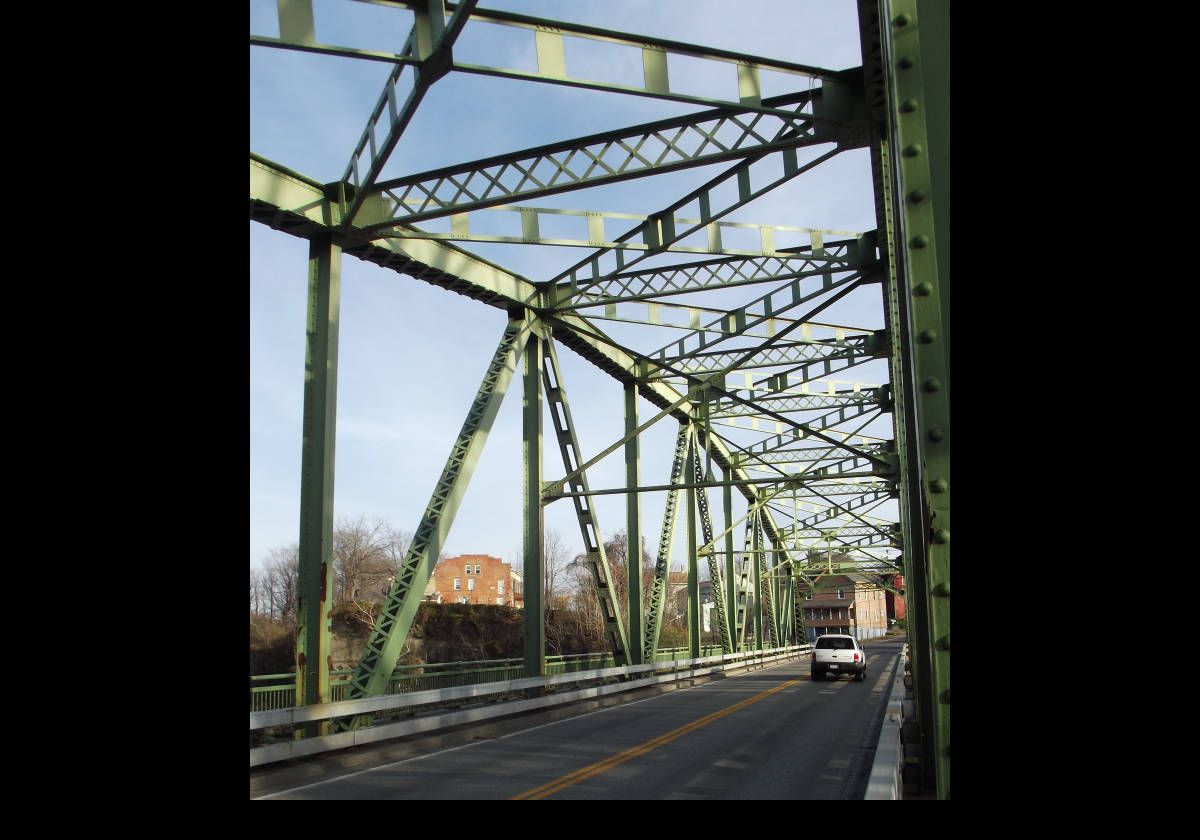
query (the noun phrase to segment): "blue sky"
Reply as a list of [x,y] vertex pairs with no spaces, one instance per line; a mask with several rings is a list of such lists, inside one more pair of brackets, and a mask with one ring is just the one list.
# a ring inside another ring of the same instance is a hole
[[[343,260],[336,458],[335,517],[379,516],[406,530],[414,531],[506,320],[502,311],[347,256]],[[298,541],[307,242],[250,222],[250,563],[260,565],[271,549]],[[698,110],[699,106],[451,72],[433,86],[383,172],[390,177]],[[854,4],[819,2],[506,2],[490,0],[483,5],[835,69],[860,64]],[[381,63],[255,47],[250,49],[251,150],[322,182],[339,179],[390,69]],[[449,553],[489,553],[518,564],[521,541],[521,422],[519,382],[515,382],[501,410],[444,549]],[[730,220],[843,230],[874,228],[868,153],[848,151],[736,212]],[[565,383],[586,457],[600,450],[623,434],[622,386],[564,348],[559,349]],[[533,200],[535,206],[642,213],[663,207],[726,168],[724,164]],[[319,40],[397,50],[411,24],[411,14],[368,4],[317,0],[314,5]],[[591,252],[581,248],[463,243],[466,248],[533,280],[547,280]],[[454,56],[464,62],[528,66],[531,39],[514,38],[501,27],[469,24]],[[675,428],[666,420],[642,436],[642,482],[667,483]],[[877,285],[822,313],[821,321],[871,328],[883,326]],[[736,97],[732,68],[709,68],[685,62],[671,72],[691,92]],[[620,51],[574,49],[566,53],[571,72],[627,74],[629,55]],[[549,505],[545,521],[576,551],[583,547],[570,501]],[[594,504],[606,539],[624,526],[624,497],[607,495]],[[593,489],[623,485],[623,460],[620,450],[588,471]],[[643,496],[643,529],[653,554],[666,494]],[[251,32],[275,36],[274,1],[251,3]],[[704,306],[738,305],[772,288],[768,285],[696,298]],[[887,381],[884,363],[874,361],[839,377],[872,384]],[[764,73],[765,94],[783,93],[804,79]],[[558,453],[549,435],[544,457],[547,479],[563,474]],[[616,338],[639,336],[639,328],[600,322]],[[683,563],[682,528],[677,528],[674,563]],[[874,424],[867,432],[890,437],[885,422]],[[674,337],[662,329],[651,349]],[[643,420],[658,411],[642,400]],[[720,491],[711,492],[710,503],[719,511]]]

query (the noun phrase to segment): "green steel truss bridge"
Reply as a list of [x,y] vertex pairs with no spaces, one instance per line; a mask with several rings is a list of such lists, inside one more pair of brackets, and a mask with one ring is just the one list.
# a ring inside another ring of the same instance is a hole
[[[719,644],[728,652],[795,641],[804,619],[793,585],[831,571],[809,551],[854,553],[866,571],[904,574],[925,784],[949,797],[949,463],[948,9],[933,0],[860,0],[858,10],[862,66],[837,71],[619,31],[435,0],[376,2],[410,26],[409,38],[392,52],[324,40],[310,0],[278,0],[278,37],[251,35],[254,49],[326,54],[392,66],[339,180],[325,184],[251,152],[250,219],[309,242],[306,376],[304,388],[296,703],[308,705],[330,700],[330,565],[341,262],[349,255],[504,310],[508,319],[449,454],[348,689],[351,699],[383,692],[502,401],[511,389],[523,397],[525,676],[546,674],[542,554],[544,509],[550,504],[573,505],[605,619],[608,644],[617,665],[651,662],[658,644],[674,528],[687,534],[690,655],[700,656],[699,589],[702,567],[713,584]],[[383,167],[425,97],[436,97],[440,79],[483,74],[530,86],[563,86],[684,103],[692,112],[385,180]],[[844,231],[789,226],[787,217],[744,222],[736,211],[852,148],[869,150],[876,222],[872,230]],[[625,434],[614,441],[580,441],[559,359],[566,349],[623,384]],[[722,168],[700,187],[632,213],[566,209],[541,203],[547,197],[714,164]],[[659,539],[655,576],[647,600],[637,575],[630,575],[628,624],[617,607],[593,497],[623,494],[630,546]],[[576,246],[581,258],[533,280],[470,252],[475,241]],[[473,65],[455,51],[464,31],[497,26],[526,39],[537,61],[534,70]],[[620,84],[575,76],[566,46],[580,41],[616,45],[640,55],[642,83]],[[645,477],[639,469],[639,437],[656,423],[675,429],[671,475]],[[681,56],[727,75],[730,82],[708,96],[682,92],[669,62]],[[849,299],[874,301],[884,326],[836,323],[822,314]],[[618,487],[591,487],[587,472],[601,457],[623,452],[626,482]],[[641,493],[668,491],[661,534],[643,534]],[[874,360],[887,367],[886,383],[859,382],[854,368]],[[763,96],[760,75],[768,72],[795,82],[783,95]],[[746,516],[733,517],[733,493],[745,499]],[[710,515],[710,504],[722,505],[724,527]],[[657,409],[639,416],[637,394]]]

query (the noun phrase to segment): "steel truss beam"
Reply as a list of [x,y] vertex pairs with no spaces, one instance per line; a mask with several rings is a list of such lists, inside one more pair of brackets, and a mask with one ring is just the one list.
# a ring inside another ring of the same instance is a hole
[[866,344],[864,340],[849,340],[842,346],[831,343],[818,342],[808,343],[800,341],[781,343],[745,358],[734,365],[733,360],[747,355],[745,350],[735,350],[686,354],[657,359],[661,362],[674,362],[682,374],[693,375],[709,374],[721,371],[741,370],[789,365],[803,365],[804,370],[818,364],[825,364],[823,375],[827,376],[837,371],[848,369],[878,357]]
[[[880,402],[877,394],[873,391],[863,391],[841,392],[833,394],[789,394],[765,397],[753,393],[745,397],[756,404],[762,404],[777,412],[793,412],[819,410],[832,407],[839,408],[848,405],[864,405],[877,406]],[[717,402],[709,416],[713,419],[734,416],[741,416],[752,413],[746,405],[730,402]]]
[[612,649],[616,666],[630,664],[629,647],[613,583],[613,579],[596,513],[590,499],[586,471],[576,469],[580,461],[580,449],[553,341],[546,341],[545,348],[543,378],[546,396],[565,471],[573,475],[567,482],[574,494],[573,500],[584,545],[586,561],[600,602],[601,615],[605,623],[607,638]]
[[[663,620],[663,612],[669,592],[669,574],[670,556],[673,539],[679,489],[668,490],[661,528],[654,575],[646,617],[643,654],[644,662],[652,662],[658,646]],[[681,422],[676,438],[670,478],[670,485],[678,485],[683,477],[690,438],[688,425]]]
[[[714,221],[706,224],[714,233],[705,245],[684,244],[678,239],[663,245],[654,238],[609,238],[609,223],[632,221],[661,223],[672,228],[701,225],[703,219],[686,216],[673,216],[663,219],[635,213],[511,205],[488,206],[473,213],[486,213],[492,219],[507,218],[509,233],[480,233],[478,222],[473,226],[471,212],[451,215],[448,231],[438,231],[407,223],[387,226],[385,231],[365,230],[367,234],[383,234],[390,238],[564,246],[588,248],[603,247],[620,254],[625,251],[652,253],[664,252],[707,255],[752,256],[782,255],[787,252],[778,249],[775,243],[776,234],[813,234],[812,229],[794,226],[739,222]],[[726,247],[721,232],[736,229],[756,230],[762,244],[757,248]],[[544,218],[575,219],[576,236],[543,236],[541,231]],[[381,196],[368,198],[369,205],[356,218],[361,224],[368,225],[388,212]],[[847,231],[830,231],[838,235],[848,235]]]
[[[621,249],[609,246],[603,247],[553,278],[551,284],[568,283],[574,290],[559,294],[557,305],[561,307],[577,295],[588,291],[592,285],[603,281],[654,254],[661,253],[693,233],[702,230],[707,231],[709,252],[721,249],[720,228],[716,223],[726,215],[836,155],[840,149],[825,153],[802,165],[798,161],[795,148],[765,154],[752,155],[656,213],[615,240],[619,243],[634,242],[638,236],[648,248],[627,262]],[[752,172],[752,168],[761,161],[776,160],[783,175],[762,184],[760,174]],[[675,213],[693,202],[699,207],[700,217],[695,223],[688,222],[682,227],[676,224]],[[727,183],[737,185],[737,199],[714,203],[714,192]],[[763,242],[763,256],[777,254],[772,242]]]
[[949,13],[948,4],[926,0],[879,0],[878,7],[860,4],[865,81],[873,94],[880,86],[884,96],[872,96],[873,167],[877,173],[877,206],[886,216],[890,276],[886,288],[886,318],[899,325],[902,339],[892,356],[892,379],[896,387],[896,435],[902,484],[901,507],[906,578],[910,585],[914,658],[914,685],[922,731],[921,768],[927,788],[936,788],[938,798],[950,798],[950,596],[949,225]]
[[[857,71],[836,71],[657,38],[495,10],[473,9],[470,20],[532,31],[538,67],[536,71],[491,67],[450,60],[449,67],[457,71],[616,92],[709,106],[742,107],[772,114],[773,109],[761,102],[759,69],[795,75],[803,79],[820,79],[825,87],[847,90],[847,94],[835,95],[829,104],[815,113],[816,119],[836,121],[861,120],[861,113],[847,106],[857,97],[850,92],[856,87]],[[572,76],[567,72],[563,36],[636,48],[641,50],[644,85],[622,85]],[[739,100],[694,96],[671,90],[667,58],[671,55],[685,56],[728,67],[736,72]],[[363,0],[381,5],[404,6],[420,11],[426,8],[424,0],[409,2],[388,2],[384,0]],[[386,52],[356,57],[385,60]],[[291,46],[285,43],[271,43],[269,39],[260,39],[264,46]],[[445,3],[446,10],[460,11],[455,3]],[[348,51],[354,48],[334,47]]]
[[622,272],[588,285],[585,292],[569,281],[552,287],[551,303],[571,299],[570,308],[580,308],[678,295],[719,288],[731,288],[814,276],[830,271],[862,268],[856,240],[834,241],[823,246],[824,254],[808,253],[788,253],[792,251],[819,251],[826,231],[808,230],[809,234],[816,244],[799,249],[780,249],[776,256],[725,257],[632,272]]
[[[723,652],[732,653],[733,649],[725,611],[724,587],[718,558],[711,553],[708,558],[711,591],[717,620],[717,633]],[[695,488],[689,486],[688,490],[695,493],[702,529],[702,535],[705,546],[713,542],[713,528],[710,515],[706,490],[702,486],[697,493]],[[693,426],[690,445],[692,453],[693,477],[696,485],[700,485],[706,480],[705,469],[701,463],[699,442],[697,432]]]
[[[531,323],[524,318],[510,320],[489,365],[428,505],[385,601],[357,666],[350,680],[349,700],[382,694],[401,652],[424,590],[461,502],[505,393],[518,365],[531,329]],[[351,724],[356,726],[366,722],[359,717]]]
[[585,136],[380,182],[372,190],[383,195],[387,219],[363,227],[375,230],[589,187],[736,159],[748,154],[829,142],[824,132],[819,140],[812,116],[801,112],[812,97],[807,91],[764,100],[764,104],[795,112],[791,118],[748,110],[719,109]]
[[[478,0],[462,0],[447,23],[443,0],[427,0],[414,6],[415,21],[401,53],[415,58],[418,62],[410,76],[414,76],[407,98],[399,105],[399,88],[405,65],[400,62],[392,69],[342,177],[343,188],[338,195],[346,225],[354,222],[358,212],[400,138],[432,84],[445,75],[451,64],[451,48]],[[377,148],[375,135],[386,116],[387,131],[381,144]],[[360,170],[365,158],[366,172]]]

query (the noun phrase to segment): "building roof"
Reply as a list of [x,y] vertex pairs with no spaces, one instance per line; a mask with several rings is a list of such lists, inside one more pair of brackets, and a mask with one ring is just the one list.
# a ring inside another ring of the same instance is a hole
[[850,599],[837,599],[821,600],[815,598],[811,600],[803,600],[802,603],[805,608],[818,608],[822,609],[829,608],[840,608],[853,606],[854,602]]

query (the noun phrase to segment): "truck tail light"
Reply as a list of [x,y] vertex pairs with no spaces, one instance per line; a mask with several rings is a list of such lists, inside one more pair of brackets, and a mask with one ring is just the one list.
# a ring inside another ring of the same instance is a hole
[[853,661],[857,663],[860,659],[860,654],[856,652],[854,654]]

